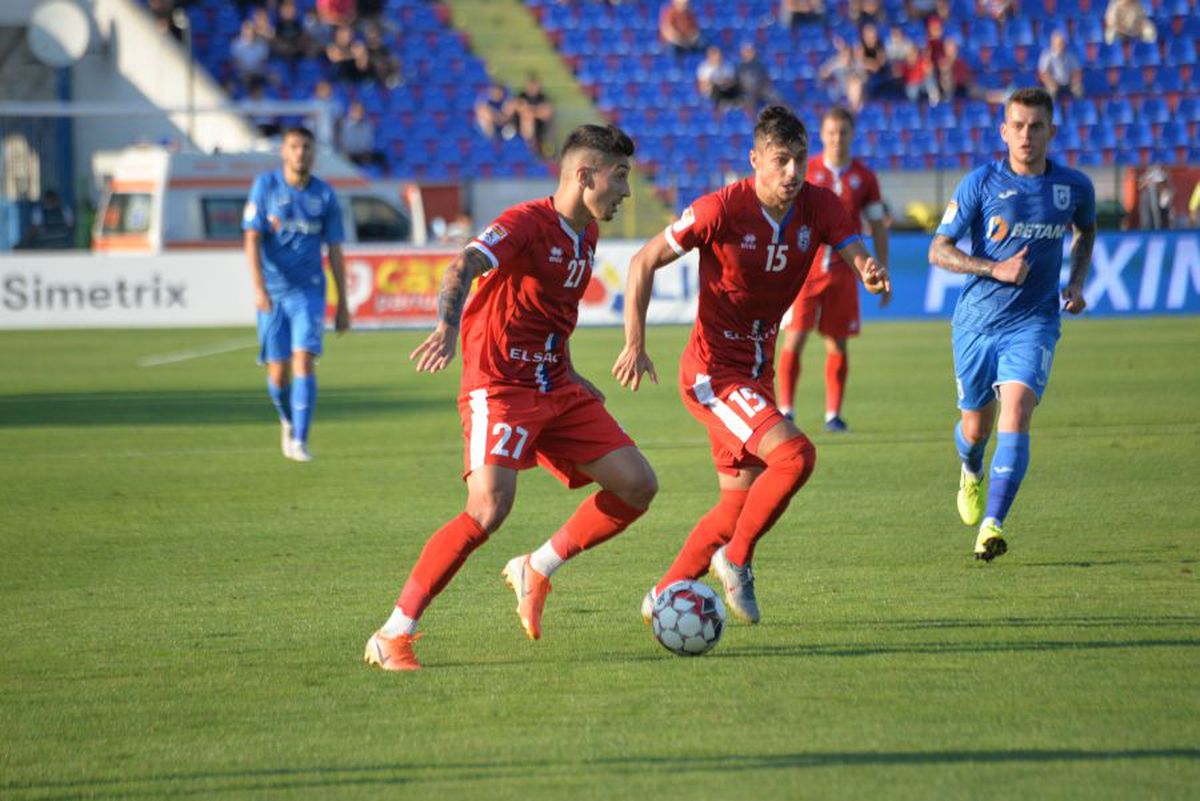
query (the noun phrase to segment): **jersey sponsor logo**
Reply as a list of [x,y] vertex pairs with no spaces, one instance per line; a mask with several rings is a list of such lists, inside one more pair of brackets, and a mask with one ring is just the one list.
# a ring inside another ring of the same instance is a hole
[[561,263],[563,258],[563,250],[557,246],[553,246],[549,252],[549,261],[552,263]]
[[561,354],[550,351],[530,351],[526,349],[513,347],[515,348],[510,348],[509,355],[510,360],[515,361],[527,362],[540,364],[545,363],[556,364],[561,361]]
[[952,200],[948,205],[942,218],[941,223],[943,225],[948,225],[955,219],[958,209],[958,203]]
[[986,233],[987,238],[995,242],[1003,241],[1007,237],[1009,230],[1009,224],[1005,219],[999,216],[993,216],[988,221]]
[[862,181],[858,175],[851,175],[848,180],[849,185],[852,189],[857,190],[861,185]]
[[800,227],[797,232],[797,247],[802,251],[807,251],[811,243],[811,230],[809,226],[805,225]]
[[754,250],[757,246],[757,239],[755,233],[747,233],[743,238],[741,245],[742,250]]
[[257,214],[257,207],[256,203],[252,201],[248,201],[244,206],[243,217],[244,222],[249,223],[253,221]]
[[768,329],[761,329],[761,321],[755,321],[755,328],[760,329],[749,333],[742,333],[730,330],[724,330],[723,335],[725,339],[735,341],[744,341],[767,342],[774,340],[778,332],[779,323],[771,325]]
[[485,230],[479,237],[479,241],[485,245],[490,247],[494,246],[508,236],[508,231],[498,223],[494,223]]
[[1063,224],[1033,223],[1018,222],[1013,227],[1011,234],[1012,238],[1039,239],[1060,239],[1065,235],[1067,226]]
[[997,195],[997,200],[1003,200],[1014,196],[1018,194],[1018,190],[1014,189],[1010,189],[1002,192]]
[[680,217],[671,227],[671,231],[677,233],[682,231],[691,226],[694,222],[695,218],[693,208],[690,206],[685,209]]
[[1071,194],[1069,185],[1058,184],[1054,184],[1052,188],[1052,197],[1055,208],[1061,211],[1067,210],[1070,206]]

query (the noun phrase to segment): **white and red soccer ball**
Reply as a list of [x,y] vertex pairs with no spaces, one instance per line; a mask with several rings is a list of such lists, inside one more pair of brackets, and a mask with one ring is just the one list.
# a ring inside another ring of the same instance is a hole
[[721,636],[725,620],[725,610],[723,602],[713,590],[703,583],[689,580],[682,580],[673,583],[663,590],[654,601],[652,615],[652,629],[657,640],[668,650],[678,655],[697,656],[705,653],[717,644]]

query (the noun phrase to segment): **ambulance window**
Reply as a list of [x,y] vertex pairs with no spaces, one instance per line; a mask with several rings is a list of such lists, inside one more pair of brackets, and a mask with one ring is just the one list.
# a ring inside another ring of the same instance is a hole
[[409,240],[411,233],[411,225],[408,219],[395,208],[382,200],[371,197],[358,196],[351,198],[351,206],[356,233],[356,238],[358,242],[402,241]]
[[103,213],[101,231],[106,234],[145,233],[150,227],[151,195],[142,193],[112,193]]
[[242,218],[245,201],[245,197],[225,197],[223,198],[206,198],[202,200],[202,207],[205,235],[206,239],[219,241],[242,240]]

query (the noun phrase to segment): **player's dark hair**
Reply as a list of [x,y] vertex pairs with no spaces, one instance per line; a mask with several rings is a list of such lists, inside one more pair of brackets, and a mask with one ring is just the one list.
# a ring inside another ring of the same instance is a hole
[[298,125],[288,127],[283,130],[281,139],[285,139],[289,136],[294,135],[300,136],[312,142],[315,142],[315,137],[312,131],[306,127]]
[[807,151],[808,137],[804,124],[790,109],[781,105],[773,105],[765,108],[760,112],[754,131],[755,146],[766,143],[782,145],[786,147],[798,141]]
[[844,122],[853,130],[855,127],[855,120],[852,114],[848,109],[839,106],[831,108],[822,116],[822,122],[827,119],[832,119]]
[[568,135],[562,147],[561,158],[565,159],[572,152],[578,150],[591,150],[599,153],[609,159],[633,156],[635,149],[633,140],[619,128],[613,125],[584,124],[577,127]]
[[1005,105],[1006,110],[1012,103],[1035,108],[1039,107],[1046,109],[1048,120],[1053,120],[1054,104],[1052,96],[1044,89],[1040,87],[1030,87],[1017,90],[1009,97]]

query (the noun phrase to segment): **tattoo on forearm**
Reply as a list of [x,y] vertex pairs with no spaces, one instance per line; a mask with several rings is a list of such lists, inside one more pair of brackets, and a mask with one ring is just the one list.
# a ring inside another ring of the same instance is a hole
[[949,237],[939,235],[935,237],[930,247],[929,256],[931,263],[950,272],[982,276],[987,276],[991,275],[994,263],[990,260],[974,258],[961,251]]
[[473,249],[467,249],[449,265],[444,276],[438,298],[438,314],[441,321],[453,327],[459,326],[465,301],[475,278],[491,267],[485,256]]
[[1095,227],[1084,229],[1076,229],[1070,252],[1070,270],[1069,283],[1081,286],[1085,280],[1090,267],[1093,249],[1096,236],[1096,231]]

